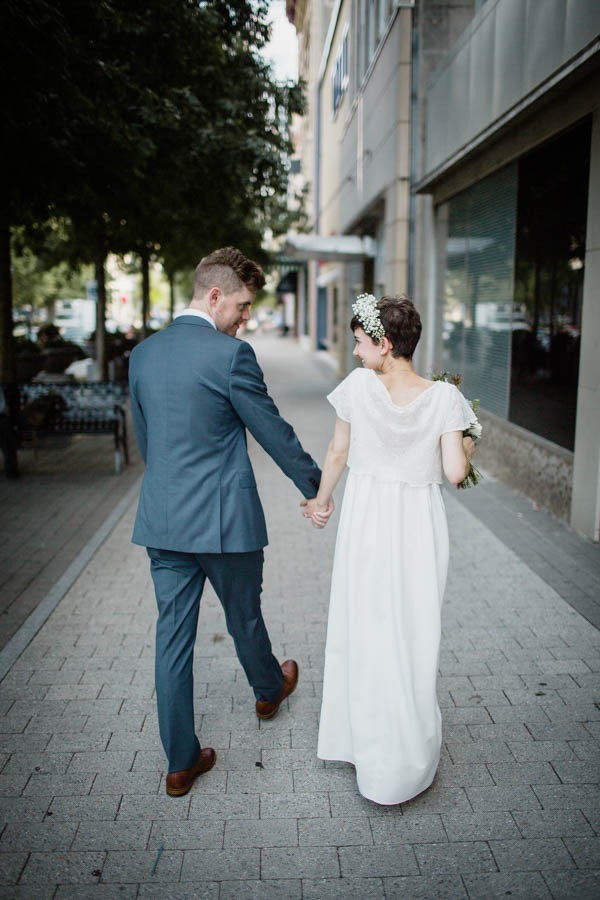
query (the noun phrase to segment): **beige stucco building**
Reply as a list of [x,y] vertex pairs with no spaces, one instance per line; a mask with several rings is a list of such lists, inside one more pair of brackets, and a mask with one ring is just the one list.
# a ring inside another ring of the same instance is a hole
[[[376,3],[342,0],[331,4],[288,1],[288,15],[299,33],[300,75],[306,80],[308,107],[299,151],[308,187],[308,210],[315,240],[297,251],[298,258],[307,261],[305,276],[300,278],[298,327],[301,336],[314,348],[326,349],[342,374],[350,367],[350,338],[347,327],[349,305],[356,294],[366,290],[403,290],[407,289],[410,191],[410,110],[411,16],[410,3],[400,5],[388,0]],[[328,237],[343,238],[331,249]],[[365,238],[358,242],[349,236]]]

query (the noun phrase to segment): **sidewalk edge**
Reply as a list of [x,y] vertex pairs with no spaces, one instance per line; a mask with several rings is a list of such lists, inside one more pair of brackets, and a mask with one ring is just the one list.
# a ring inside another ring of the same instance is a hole
[[87,543],[70,564],[64,573],[11,638],[0,652],[0,681],[5,677],[13,665],[37,634],[99,548],[105,541],[133,501],[138,491],[141,480],[141,475],[121,499]]

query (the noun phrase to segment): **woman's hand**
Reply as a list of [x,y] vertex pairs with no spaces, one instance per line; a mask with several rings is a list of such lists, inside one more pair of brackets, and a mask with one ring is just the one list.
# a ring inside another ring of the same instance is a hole
[[326,525],[328,520],[333,512],[334,508],[333,498],[330,497],[326,502],[320,501],[316,498],[301,501],[300,506],[304,508],[302,515],[306,518],[310,518],[314,527],[318,528],[322,528]]
[[318,497],[317,496],[316,509],[311,516],[313,527],[322,528],[326,525],[330,517],[334,510],[334,504],[333,499],[331,496],[326,503],[319,502]]
[[311,519],[314,528],[324,528],[334,509],[332,494],[346,466],[350,441],[350,423],[336,417],[336,422],[333,436],[327,451],[320,483],[316,497],[302,501],[300,505],[303,509],[303,516]]
[[464,452],[468,459],[470,460],[474,453],[476,448],[476,444],[474,440],[469,436],[464,436],[462,440]]

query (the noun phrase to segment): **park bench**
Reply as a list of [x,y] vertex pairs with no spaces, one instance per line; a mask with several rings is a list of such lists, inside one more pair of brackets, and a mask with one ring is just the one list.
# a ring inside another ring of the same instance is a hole
[[125,382],[46,382],[18,384],[18,429],[21,440],[33,440],[36,444],[41,435],[114,434],[115,472],[120,474],[123,462],[129,463],[128,439],[125,407],[127,396],[127,386]]

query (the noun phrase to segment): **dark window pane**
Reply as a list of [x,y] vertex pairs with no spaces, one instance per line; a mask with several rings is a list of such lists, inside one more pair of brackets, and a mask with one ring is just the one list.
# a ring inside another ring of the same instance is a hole
[[591,123],[586,121],[523,158],[519,164],[515,277],[515,303],[512,333],[512,366],[509,416],[510,420],[568,449],[573,449],[574,443],[584,266]]
[[470,399],[479,398],[483,408],[503,418],[508,416],[511,317],[514,283],[514,248],[517,175],[516,166],[511,165],[478,183],[450,200],[444,211],[440,211],[440,224],[446,214],[446,269],[444,283],[444,320],[442,366],[451,373],[460,372],[464,378],[464,392]]

